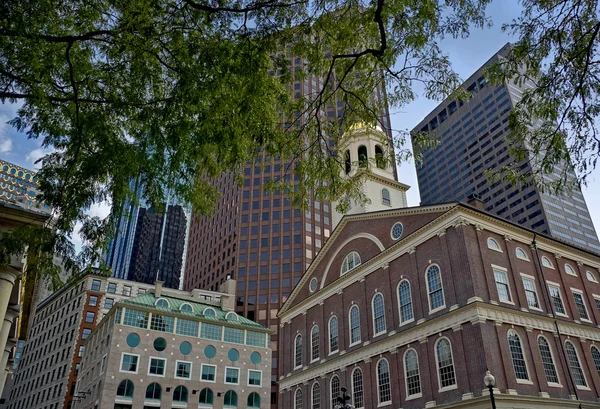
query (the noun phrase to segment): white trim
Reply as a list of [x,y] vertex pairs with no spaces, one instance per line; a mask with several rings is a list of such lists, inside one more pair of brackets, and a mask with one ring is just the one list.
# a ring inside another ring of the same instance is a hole
[[[497,240],[491,237],[488,237],[486,241],[486,242],[488,249],[498,252],[503,253],[502,249],[501,249],[500,245]],[[490,246],[490,242],[494,242],[497,247],[497,248]]]
[[357,407],[354,409],[363,409],[364,407],[364,396],[365,398],[364,391],[364,375],[363,369],[357,366],[352,370],[350,380],[351,386],[350,391],[351,389],[351,400],[353,405],[355,405],[354,397],[355,393],[354,386],[354,375],[356,371],[360,371],[361,375],[361,382],[363,397],[363,406]]
[[[164,378],[166,374],[167,370],[167,358],[157,357],[153,356],[149,356],[148,361],[148,368],[147,375],[150,376],[156,377],[160,377]],[[164,362],[163,374],[161,375],[155,374],[151,374],[150,372],[152,359],[160,360]]]
[[558,316],[564,317],[568,318],[567,310],[564,301],[562,297],[561,287],[560,284],[548,281],[546,281],[547,284],[549,288],[552,287],[557,288],[560,296],[562,306],[565,313],[560,313],[555,311],[554,304],[552,300],[552,297],[549,290],[550,299],[550,302],[552,307],[552,311]]
[[321,396],[322,398],[321,390],[321,386],[319,380],[315,380],[310,388],[310,403],[309,407],[312,408],[314,407],[314,390],[315,386],[318,386],[319,390],[319,407],[323,407]]
[[[579,357],[579,353],[577,348],[573,342],[571,340],[567,339],[566,341],[565,339],[565,350],[566,348],[566,344],[569,343],[573,346],[578,362],[581,371],[585,382],[587,386],[585,386],[575,385],[577,389],[582,390],[591,390],[585,373],[584,367],[582,364],[581,358]],[[568,354],[566,354],[568,370],[572,372],[569,362]],[[575,383],[575,381],[573,378],[573,383]],[[574,379],[574,374],[573,377]]]
[[[303,392],[300,386],[298,386],[295,391],[294,394],[294,399],[293,406],[294,404],[294,409],[303,409],[302,406],[304,406],[304,401]],[[297,402],[297,396],[299,392],[301,396],[302,403],[300,408],[298,408],[296,404]]]
[[521,272],[519,273],[521,277],[533,280],[535,282],[536,280],[534,276],[524,273]]
[[[165,301],[167,304],[167,308],[170,308],[170,304],[168,300],[164,298],[160,297],[155,301],[154,305],[158,307],[158,303],[161,301]],[[163,308],[165,307],[161,307],[159,308]]]
[[[525,251],[521,247],[517,246],[515,249],[515,255],[518,259],[526,261],[530,261],[529,257]],[[519,256],[518,250],[521,250],[525,257]]]
[[[534,384],[531,380],[530,371],[528,364],[522,339],[518,332],[513,329],[509,329],[506,335],[506,339],[509,347],[509,351],[514,375],[515,373],[515,379],[517,383],[522,384]],[[521,379],[517,378],[516,374],[516,370],[514,362],[510,348],[510,342],[509,338],[511,334],[515,334],[518,339],[521,351],[521,355],[523,356],[523,360],[525,364],[527,379]]]
[[[492,264],[492,269],[498,297],[498,301],[506,304],[515,305],[508,276],[508,271],[506,268]],[[508,290],[508,294],[509,300],[502,300],[498,291],[498,282],[495,276],[496,272],[503,274],[506,280],[506,283],[500,283],[505,284]]]
[[[328,321],[328,340],[327,338],[328,343],[329,355],[339,352],[340,341],[339,332],[339,321],[336,315],[331,315]],[[331,322],[335,317],[337,324],[337,343],[338,345],[336,350],[332,350],[331,347]]]
[[[446,298],[444,293],[444,289],[443,282],[441,274],[441,267],[436,263],[432,263],[427,266],[425,270],[425,280],[427,292],[428,305],[429,309],[429,315],[446,308]],[[431,292],[429,287],[429,283],[427,275],[429,270],[433,266],[437,266],[442,294],[443,300],[443,304],[440,306],[432,310],[431,305]]]
[[[380,292],[378,292],[373,295],[371,302],[372,324],[373,330],[373,334],[372,338],[374,338],[383,334],[387,333],[387,325],[385,313],[385,299],[384,295]],[[375,308],[374,304],[375,298],[377,295],[381,295],[383,306],[382,304],[383,310],[383,314],[384,330],[379,332],[376,332],[376,325]]]
[[302,345],[301,344],[300,353],[300,365],[296,365],[297,347],[298,349],[297,342],[299,336],[301,340],[302,338],[302,334],[298,333],[294,339],[294,343],[293,366],[294,369],[298,369],[302,367],[303,361],[303,350],[304,346]]
[[[414,348],[408,348],[404,353],[402,358],[402,362],[404,370],[404,376],[406,396],[405,400],[409,400],[416,399],[422,397],[422,387],[420,369],[418,353]],[[419,379],[419,384],[421,391],[420,393],[416,394],[409,395],[408,380],[408,376],[406,364],[406,356],[409,351],[414,351],[417,357],[417,367]]]
[[[376,362],[375,367],[375,374],[377,389],[377,407],[390,405],[392,402],[392,381],[390,364],[387,359],[382,357]],[[379,365],[381,361],[386,361],[388,368],[388,377],[390,393],[390,400],[382,402],[380,394],[379,371]]]
[[[537,288],[536,281],[535,277],[528,274],[522,273],[520,273],[522,284],[523,282],[523,288],[526,296],[527,308],[537,311],[543,311],[541,307],[540,299]],[[524,280],[529,280],[533,282],[534,292],[538,303],[538,307],[534,307],[529,305],[528,303],[527,296],[527,289],[525,289]]]
[[[217,365],[201,363],[201,367],[200,376],[199,380],[202,382],[216,383],[217,375],[218,370]],[[214,376],[214,380],[207,380],[202,378],[203,370],[204,367],[212,367],[215,369]]]
[[[362,331],[360,319],[360,307],[356,304],[352,304],[354,305],[351,305],[348,311],[348,320],[349,340],[350,342],[349,347],[359,344],[362,342]],[[356,308],[358,311],[358,329],[359,337],[358,341],[353,342],[352,339],[352,328],[351,313],[353,308]]]
[[[552,262],[547,256],[543,255],[541,256],[542,266],[543,267],[555,270],[555,268]],[[545,265],[544,262],[545,259],[549,264],[550,265]]]
[[[124,373],[131,373],[135,374],[139,373],[140,359],[140,355],[138,354],[134,354],[127,352],[122,352],[121,355],[121,359],[119,365],[119,372]],[[137,358],[136,369],[135,373],[134,371],[128,371],[122,370],[123,360],[124,355],[136,356]]]
[[[227,385],[239,385],[240,383],[240,368],[236,367],[226,366],[224,368],[224,374],[223,383]],[[237,371],[238,374],[237,379],[237,383],[229,382],[226,381],[227,377],[227,371],[228,369],[232,369]]]
[[[563,267],[565,271],[566,274],[577,277],[577,274],[575,270],[569,263],[565,263]],[[570,269],[572,272],[571,274],[569,271]]]
[[[452,344],[450,340],[446,337],[441,337],[436,340],[434,345],[434,349],[435,361],[436,365],[435,368],[437,376],[438,384],[439,387],[438,392],[443,392],[445,391],[457,389],[456,367],[454,361],[453,357]],[[442,384],[440,376],[440,372],[438,350],[438,345],[442,340],[446,340],[449,344],[450,355],[452,360],[453,372],[455,383],[451,385],[444,387],[441,386]]]
[[[349,273],[351,271],[359,267],[362,263],[362,258],[358,252],[353,250],[348,253],[344,258],[340,267],[340,277],[345,275]],[[356,258],[357,255],[358,257],[358,264],[355,263],[353,267],[351,269],[348,265],[348,261],[351,256],[352,256],[353,262]],[[348,268],[346,271],[343,271],[345,263]]]
[[[584,322],[591,323],[590,314],[585,301],[584,293],[583,291],[576,288],[570,287],[570,289],[573,295],[578,293],[581,297],[582,302],[587,316],[589,317],[587,318],[583,318],[580,316],[580,320]],[[573,300],[577,308],[577,303],[576,305],[575,300],[574,298]],[[578,309],[577,311],[579,315],[580,315]]]
[[[224,319],[231,320],[239,321],[239,315],[232,311],[228,311]],[[233,318],[229,318],[230,316],[235,317]]]
[[[390,230],[390,238],[394,241],[395,241],[399,240],[402,236],[404,232],[404,228],[403,224],[399,221],[398,221],[393,224],[391,229]],[[393,235],[393,231],[395,226],[397,225],[400,224],[402,228],[402,231],[399,237],[395,238]]]
[[216,312],[214,308],[210,307],[207,307],[203,310],[202,315],[208,315],[208,314],[205,313],[210,310],[211,311],[213,311],[214,315],[209,315],[210,316],[216,316]]
[[[409,280],[405,278],[399,281],[396,288],[397,299],[398,297],[398,301],[399,321],[400,319],[399,325],[402,326],[414,322],[415,318],[413,301],[412,296],[412,287]],[[404,321],[402,319],[402,315],[400,291],[400,285],[406,281],[409,286],[409,294],[411,305],[412,318]]]
[[[587,270],[586,271],[586,279],[591,282],[598,283],[598,281],[596,277],[591,271]],[[593,278],[594,279],[590,279],[589,276],[590,274]]]
[[[310,363],[312,363],[316,362],[320,360],[320,331],[319,326],[315,324],[311,327],[310,334]],[[317,333],[317,341],[318,345],[317,356],[316,358],[313,358],[313,347],[314,349],[313,340],[313,332],[316,327]]]
[[[247,372],[247,386],[251,387],[255,387],[259,388],[262,387],[263,382],[262,381],[262,370],[252,369],[248,369]],[[250,382],[250,372],[259,372],[260,374],[260,384],[258,385],[251,385]]]
[[[174,374],[174,378],[177,379],[191,380],[192,378],[193,363],[190,361],[176,360],[175,363],[176,363],[175,368]],[[188,378],[184,377],[181,377],[177,376],[178,365],[179,363],[183,363],[190,364],[190,368],[189,372],[190,376]]]
[[544,338],[546,340],[552,361],[553,366],[558,380],[558,383],[550,382],[548,382],[546,377],[545,375],[545,371],[543,367],[543,360],[542,363],[542,370],[544,373],[544,379],[546,379],[546,382],[549,387],[564,387],[561,383],[559,372],[557,369],[556,363],[552,349],[551,343],[549,341],[547,337],[542,334],[539,334],[536,339],[536,341],[538,349],[538,353],[540,354],[540,359],[541,357],[541,353],[539,349],[539,340],[540,338]]

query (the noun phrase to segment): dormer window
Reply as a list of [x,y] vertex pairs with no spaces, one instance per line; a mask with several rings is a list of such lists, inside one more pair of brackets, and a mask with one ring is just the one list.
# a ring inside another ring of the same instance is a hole
[[341,275],[343,275],[355,268],[361,264],[361,260],[360,255],[356,252],[353,251],[347,255],[342,264],[341,271]]
[[180,311],[185,312],[193,312],[193,309],[191,305],[186,303],[185,303],[181,305],[180,310]]
[[203,315],[208,316],[216,316],[216,313],[214,309],[210,308],[206,308],[203,313]]
[[169,308],[169,304],[167,300],[165,299],[160,298],[156,301],[155,305],[158,307],[165,308]]
[[226,315],[226,319],[229,320],[235,320],[235,321],[239,320],[239,316],[234,312],[228,312]]

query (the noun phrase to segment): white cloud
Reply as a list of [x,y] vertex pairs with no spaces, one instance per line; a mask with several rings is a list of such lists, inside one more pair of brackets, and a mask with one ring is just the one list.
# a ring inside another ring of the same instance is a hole
[[42,163],[36,163],[36,161],[48,154],[53,152],[53,149],[49,149],[40,147],[31,151],[29,154],[27,154],[25,159],[33,165],[36,170],[37,170],[41,169],[42,165]]
[[103,201],[103,202],[98,203],[91,206],[87,213],[91,216],[94,217],[98,217],[102,219],[106,218],[110,213],[111,209],[111,203],[107,201]]
[[13,147],[13,144],[12,139],[9,138],[0,134],[0,153],[7,153],[11,151]]

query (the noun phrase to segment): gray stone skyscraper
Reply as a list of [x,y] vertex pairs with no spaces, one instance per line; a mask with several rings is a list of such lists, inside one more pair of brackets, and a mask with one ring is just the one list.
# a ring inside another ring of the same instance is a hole
[[[421,131],[430,133],[438,139],[439,146],[423,151],[423,162],[417,168],[421,205],[464,200],[471,194],[476,194],[482,199],[486,210],[506,219],[596,253],[600,253],[600,244],[580,188],[575,189],[567,195],[558,196],[545,193],[532,186],[514,186],[505,182],[490,183],[484,173],[515,161],[509,153],[506,137],[509,132],[508,115],[521,98],[524,88],[533,87],[533,83],[526,83],[521,86],[510,83],[499,85],[489,84],[483,73],[487,66],[508,53],[510,46],[508,43],[462,85],[473,95],[469,101],[445,100],[413,129],[413,133]],[[531,159],[518,164],[523,173],[532,171]],[[556,174],[563,170],[557,167]]]

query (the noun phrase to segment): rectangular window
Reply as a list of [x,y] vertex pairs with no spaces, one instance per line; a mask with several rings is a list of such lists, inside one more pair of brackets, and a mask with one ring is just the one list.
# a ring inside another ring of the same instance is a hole
[[92,331],[92,329],[86,328],[84,328],[82,332],[82,339],[84,340],[88,338]]
[[237,368],[226,367],[225,372],[225,383],[228,384],[239,384],[239,369]]
[[506,272],[494,268],[494,274],[499,300],[503,302],[511,302],[510,291]]
[[165,376],[166,359],[158,358],[150,358],[149,368],[148,373],[149,375],[160,376]]
[[116,292],[117,284],[113,282],[109,282],[108,285],[107,289],[107,293],[115,294]]
[[265,347],[265,343],[266,335],[267,334],[250,331],[247,331],[246,338],[246,344],[251,346],[264,347]]
[[101,287],[101,281],[97,279],[93,279],[92,281],[91,290],[98,291],[100,291]]
[[120,371],[123,372],[130,372],[137,373],[139,355],[125,354],[124,352],[122,355]]
[[177,320],[176,333],[180,335],[185,335],[189,336],[198,337],[198,333],[199,323],[195,321],[178,318]]
[[573,289],[572,288],[574,301],[580,316],[581,321],[582,320],[589,321],[589,318],[586,306],[583,297],[582,293]]
[[142,328],[147,328],[148,322],[148,312],[141,311],[128,308],[126,308],[124,313],[123,324],[124,325]]
[[221,336],[222,328],[221,326],[212,324],[202,323],[201,328],[201,333],[200,337],[202,338],[214,340],[219,340],[219,342],[222,338]]
[[540,309],[538,298],[535,285],[535,281],[531,278],[522,276],[523,283],[525,291],[527,301],[529,308]]
[[105,299],[104,308],[109,309],[114,305],[114,299],[110,298],[107,298]]
[[101,366],[101,368],[100,373],[104,373],[106,365],[107,354],[106,356],[105,354],[102,359]]
[[566,315],[560,292],[560,288],[556,286],[552,285],[549,285],[549,290],[552,301],[553,307],[556,314],[562,315]]
[[153,330],[165,332],[173,333],[174,325],[174,319],[173,317],[155,314],[153,314],[151,318],[151,322],[150,329]]
[[600,312],[600,297],[595,295],[594,296],[594,300],[598,311]]
[[215,382],[216,376],[216,366],[214,365],[202,364],[201,371],[201,379],[202,381]]
[[86,316],[85,321],[87,323],[94,323],[95,319],[95,312],[86,312]]
[[192,364],[189,362],[180,361],[176,361],[176,367],[175,376],[176,378],[191,379],[191,368]]
[[88,305],[91,306],[97,306],[98,300],[98,296],[92,295],[89,298]]
[[253,370],[249,370],[248,373],[248,386],[261,386],[262,371]]
[[244,330],[235,328],[228,327],[224,327],[224,341],[239,344],[244,344]]
[[124,285],[123,288],[122,294],[127,297],[131,296],[132,287],[128,285]]

